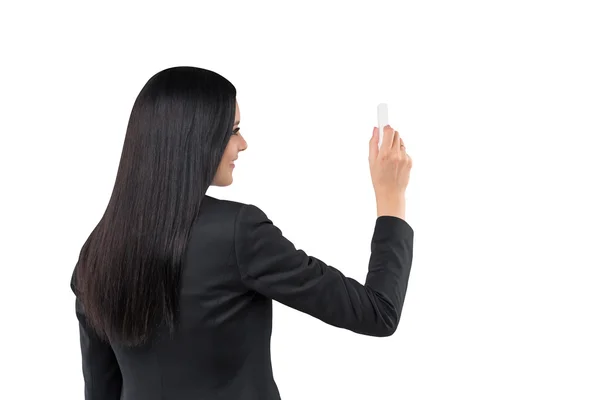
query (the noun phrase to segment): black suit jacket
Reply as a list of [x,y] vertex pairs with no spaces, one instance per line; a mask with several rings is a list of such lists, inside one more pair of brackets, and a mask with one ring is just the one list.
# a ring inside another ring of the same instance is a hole
[[103,342],[89,329],[81,303],[76,299],[76,314],[80,324],[80,337],[86,400],[192,400],[230,399],[235,400],[262,400],[281,399],[273,377],[270,356],[270,343],[272,323],[272,299],[313,316],[329,324],[361,334],[384,337],[393,334],[398,326],[406,293],[412,260],[413,230],[405,221],[397,217],[381,216],[376,219],[372,241],[368,274],[364,285],[344,275],[338,270],[296,248],[257,206],[216,199],[206,195],[201,214],[193,228],[188,246],[182,279],[180,329],[173,339],[164,338],[142,348],[127,348],[116,343]]

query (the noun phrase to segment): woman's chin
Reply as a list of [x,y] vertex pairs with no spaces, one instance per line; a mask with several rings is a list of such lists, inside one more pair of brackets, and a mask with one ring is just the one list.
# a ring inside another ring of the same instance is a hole
[[230,175],[229,176],[225,178],[223,177],[214,180],[212,184],[214,186],[221,187],[225,187],[231,185],[233,182],[233,177],[234,176]]

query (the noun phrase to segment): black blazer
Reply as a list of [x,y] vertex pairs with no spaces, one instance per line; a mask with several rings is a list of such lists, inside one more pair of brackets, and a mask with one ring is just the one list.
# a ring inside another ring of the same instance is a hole
[[376,219],[371,246],[371,256],[365,285],[345,276],[338,270],[296,248],[257,206],[216,199],[206,195],[201,214],[192,230],[182,277],[180,328],[174,339],[163,338],[141,348],[129,348],[101,341],[87,326],[85,312],[76,299],[76,314],[79,321],[83,371],[86,400],[213,400],[217,399],[246,400],[262,400],[281,399],[273,377],[270,356],[270,343],[272,323],[272,299],[315,317],[329,324],[361,334],[382,337],[392,335],[398,326],[407,289],[413,250],[413,230],[405,221],[397,217],[381,216]]

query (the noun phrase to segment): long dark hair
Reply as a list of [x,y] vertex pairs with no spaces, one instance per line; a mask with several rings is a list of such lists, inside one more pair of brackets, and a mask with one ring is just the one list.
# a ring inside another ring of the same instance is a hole
[[212,71],[191,67],[174,67],[162,71],[153,76],[141,90],[132,108],[113,191],[105,213],[83,246],[74,273],[75,290],[83,306],[88,323],[101,338],[132,346],[145,344],[160,326],[166,326],[172,334],[177,324],[181,269],[190,231],[198,215],[203,198],[214,177],[231,134],[236,110],[236,89],[227,79]]

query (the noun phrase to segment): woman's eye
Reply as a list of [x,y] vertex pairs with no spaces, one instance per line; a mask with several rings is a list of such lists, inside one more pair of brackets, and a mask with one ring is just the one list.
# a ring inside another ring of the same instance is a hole
[[239,127],[235,129],[232,133],[233,135],[237,135],[238,131],[239,133],[240,128]]

